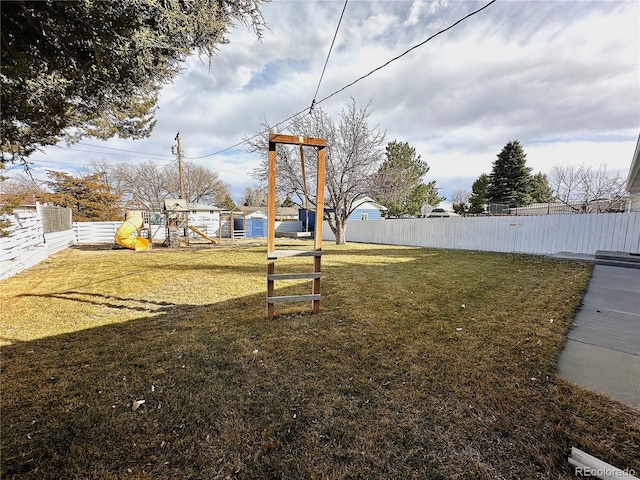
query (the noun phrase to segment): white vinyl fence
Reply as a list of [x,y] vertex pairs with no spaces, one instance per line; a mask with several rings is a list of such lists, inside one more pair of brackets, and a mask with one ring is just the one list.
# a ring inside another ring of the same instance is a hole
[[[630,253],[640,253],[640,212],[606,213],[563,215],[429,218],[419,219],[391,219],[372,221],[348,221],[346,231],[347,242],[383,244],[515,253],[542,254],[552,254],[563,252],[594,255],[597,250],[619,251]],[[336,240],[326,221],[323,227],[323,240]]]
[[75,243],[74,235],[72,230],[66,230],[48,233],[44,233],[42,217],[35,212],[21,212],[9,217],[11,224],[9,236],[0,238],[0,280],[11,277],[24,270],[39,263],[51,255],[67,248]]
[[[617,251],[640,254],[640,212],[564,215],[436,218],[363,221],[351,221],[347,224],[346,239],[351,242],[415,246],[438,248],[536,254],[553,254],[561,252],[593,255],[598,250]],[[113,243],[115,231],[123,222],[74,222],[72,230],[44,233],[41,216],[34,212],[16,213],[12,218],[11,236],[0,238],[0,280],[10,277],[60,251],[76,243]],[[330,241],[335,239],[326,221],[323,228],[323,239]],[[154,230],[154,238],[164,238],[164,227]]]

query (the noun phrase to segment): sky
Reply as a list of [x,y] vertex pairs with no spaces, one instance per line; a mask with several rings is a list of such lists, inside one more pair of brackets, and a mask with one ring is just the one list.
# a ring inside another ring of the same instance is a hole
[[[553,166],[566,164],[598,167],[605,164],[608,171],[626,178],[640,130],[640,1],[499,0],[482,11],[317,105],[338,123],[340,113],[353,99],[359,107],[371,102],[370,126],[386,130],[386,140],[408,142],[430,167],[424,181],[432,181],[449,200],[456,190],[468,190],[481,173],[490,173],[493,161],[506,143],[518,139],[527,155],[527,165],[537,172],[548,173]],[[238,203],[246,187],[256,184],[250,173],[261,162],[261,155],[248,153],[246,144],[237,144],[261,131],[263,121],[274,124],[310,107],[318,86],[317,101],[329,96],[490,1],[442,0],[348,1],[321,83],[320,79],[345,1],[274,1],[261,6],[267,28],[261,41],[243,24],[229,31],[229,43],[221,46],[209,65],[208,59],[189,58],[181,75],[161,90],[156,127],[149,139],[132,141],[115,138],[105,142],[89,138],[69,147],[64,144],[31,155],[36,177],[43,178],[46,168],[77,174],[93,160],[120,163],[152,161],[162,166],[176,160],[171,150],[179,131],[185,160],[212,169],[231,186],[232,198]]]

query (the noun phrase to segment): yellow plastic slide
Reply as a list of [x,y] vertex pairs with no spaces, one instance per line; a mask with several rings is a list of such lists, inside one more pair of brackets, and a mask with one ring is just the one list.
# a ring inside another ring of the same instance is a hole
[[149,240],[136,236],[137,232],[143,225],[142,211],[126,211],[125,221],[117,230],[115,236],[116,243],[124,247],[138,251],[149,250]]

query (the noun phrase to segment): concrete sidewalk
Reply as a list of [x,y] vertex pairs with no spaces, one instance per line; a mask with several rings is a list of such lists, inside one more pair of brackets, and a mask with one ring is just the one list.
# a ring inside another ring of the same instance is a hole
[[571,382],[592,390],[602,393],[633,407],[640,408],[640,269],[600,264],[596,257],[594,270],[581,308],[574,321],[575,326],[569,333],[567,343],[559,359],[558,372],[561,377]]

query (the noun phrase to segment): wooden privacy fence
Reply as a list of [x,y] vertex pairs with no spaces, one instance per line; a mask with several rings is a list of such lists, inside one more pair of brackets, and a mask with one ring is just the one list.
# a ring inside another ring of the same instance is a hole
[[[630,253],[640,253],[640,212],[563,215],[474,217],[432,218],[416,219],[391,219],[372,221],[349,221],[346,230],[347,241],[355,242],[485,251],[512,253],[551,254],[562,252],[593,255],[598,250],[620,251]],[[323,235],[325,240],[335,239],[326,222]]]

